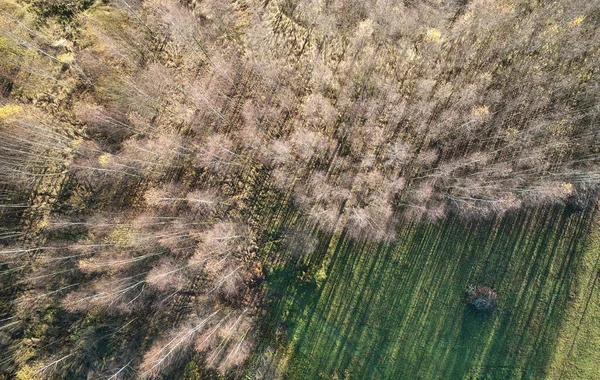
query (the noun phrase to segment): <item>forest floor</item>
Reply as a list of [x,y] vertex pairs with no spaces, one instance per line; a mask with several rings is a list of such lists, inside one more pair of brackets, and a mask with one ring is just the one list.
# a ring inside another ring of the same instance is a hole
[[[592,212],[573,213],[563,207],[529,210],[492,221],[466,223],[453,218],[437,224],[418,223],[402,225],[400,236],[393,245],[360,243],[338,236],[319,236],[319,246],[313,255],[272,267],[267,277],[268,299],[267,331],[275,331],[264,345],[277,341],[279,369],[289,379],[347,378],[352,379],[507,379],[520,378],[541,379],[599,379],[600,375],[593,370],[600,351],[600,326],[596,322],[600,316],[599,245],[598,217]],[[489,286],[497,290],[500,305],[492,315],[483,315],[471,310],[465,302],[465,290],[469,284]]]

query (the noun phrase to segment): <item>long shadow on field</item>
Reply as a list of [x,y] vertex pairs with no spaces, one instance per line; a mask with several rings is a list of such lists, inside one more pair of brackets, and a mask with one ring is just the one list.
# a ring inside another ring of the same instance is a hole
[[[577,265],[592,218],[591,212],[572,214],[562,207],[522,211],[514,215],[488,222],[466,223],[452,217],[442,224],[410,223],[401,226],[399,239],[392,245],[351,241],[343,236],[336,240],[327,239],[317,254],[319,258],[326,249],[330,250],[331,259],[326,269],[327,280],[319,286],[290,286],[278,302],[277,314],[289,329],[287,333],[290,355],[286,377],[293,379],[329,378],[334,374],[359,379],[415,379],[484,378],[489,379],[542,378],[561,324],[562,314],[569,299],[570,280]],[[482,315],[466,307],[463,293],[469,284],[482,284],[496,289],[500,300],[498,309],[492,315]],[[308,271],[320,261],[314,258],[302,270]]]

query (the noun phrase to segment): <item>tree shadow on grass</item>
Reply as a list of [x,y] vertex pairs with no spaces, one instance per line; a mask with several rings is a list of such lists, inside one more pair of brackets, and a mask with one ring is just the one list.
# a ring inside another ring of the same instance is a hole
[[[327,271],[327,280],[321,287],[288,294],[279,301],[281,305],[296,305],[291,309],[281,308],[278,316],[284,323],[293,325],[287,343],[290,351],[287,378],[310,379],[346,373],[353,378],[411,379],[460,378],[543,378],[561,324],[573,277],[592,218],[591,212],[571,213],[560,207],[526,211],[490,222],[466,223],[451,217],[442,224],[405,223],[395,244],[387,245],[352,241],[342,237],[336,241]],[[501,303],[492,315],[479,315],[464,304],[464,289],[471,283],[490,286],[498,291]]]

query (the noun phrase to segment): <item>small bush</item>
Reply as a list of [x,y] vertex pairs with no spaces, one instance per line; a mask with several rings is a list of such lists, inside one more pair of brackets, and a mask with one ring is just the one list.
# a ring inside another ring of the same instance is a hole
[[479,312],[488,313],[494,311],[497,305],[497,293],[492,289],[488,287],[484,286],[476,286],[470,285],[466,291],[467,299],[469,305]]

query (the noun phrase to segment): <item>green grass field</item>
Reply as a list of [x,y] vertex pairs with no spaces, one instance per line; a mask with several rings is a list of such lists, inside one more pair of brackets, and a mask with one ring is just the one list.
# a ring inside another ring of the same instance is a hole
[[[360,379],[516,379],[565,378],[590,379],[599,378],[597,361],[600,344],[598,260],[600,256],[595,216],[590,213],[570,213],[563,208],[548,208],[528,211],[494,221],[465,223],[454,218],[438,224],[404,224],[397,242],[391,245],[360,243],[347,240],[344,236],[321,238],[320,250],[296,265],[274,267],[267,279],[270,292],[271,328],[283,330],[284,339],[278,339],[284,378],[297,379],[339,378]],[[481,315],[466,306],[464,291],[469,284],[486,285],[498,290],[499,308],[491,315]]]

